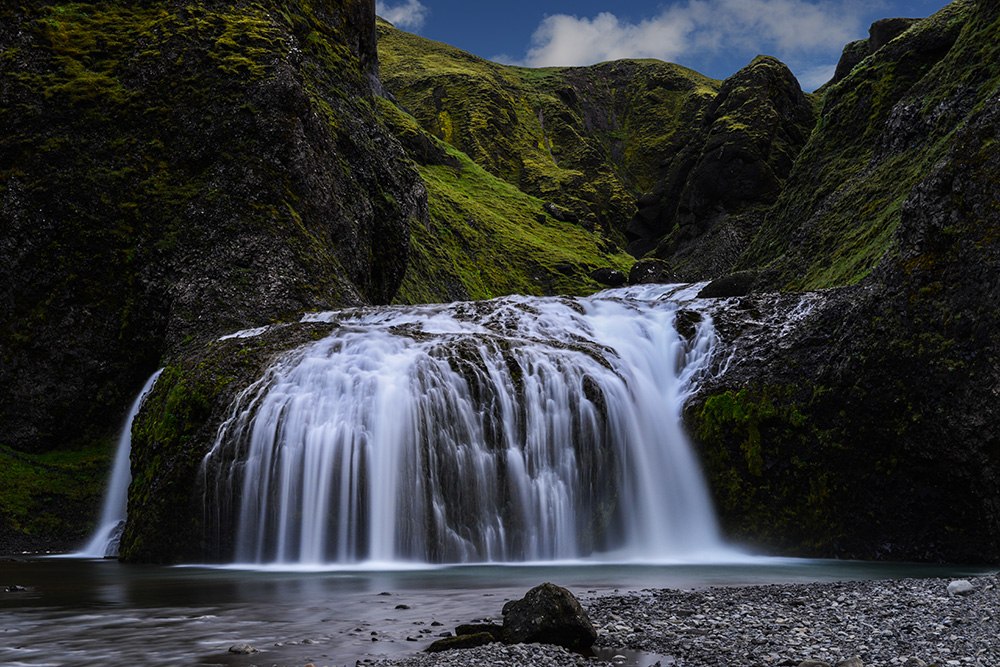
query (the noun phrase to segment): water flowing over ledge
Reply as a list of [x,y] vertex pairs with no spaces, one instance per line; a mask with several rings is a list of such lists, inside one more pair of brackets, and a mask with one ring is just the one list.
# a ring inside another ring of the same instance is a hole
[[145,398],[153,388],[163,369],[159,369],[149,378],[133,402],[123,424],[112,470],[104,500],[101,519],[97,529],[86,546],[71,556],[89,558],[117,557],[122,528],[127,517],[127,492],[131,481],[130,462],[132,424],[142,405]]
[[586,299],[509,297],[486,302],[353,310],[307,316],[338,325],[333,334],[287,356],[239,396],[203,465],[206,542],[223,545],[222,559],[244,564],[301,566],[362,563],[431,563],[563,561],[591,557],[654,561],[709,558],[723,551],[707,490],[680,424],[680,407],[711,365],[715,341],[711,317],[689,306],[697,288],[661,285],[605,292]]

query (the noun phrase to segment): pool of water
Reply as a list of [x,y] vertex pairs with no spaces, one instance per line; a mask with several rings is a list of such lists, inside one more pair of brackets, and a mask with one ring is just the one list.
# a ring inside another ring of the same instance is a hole
[[[520,597],[534,586],[548,580],[571,589],[583,602],[600,595],[652,588],[697,588],[751,584],[941,576],[967,576],[993,571],[989,568],[890,564],[818,560],[749,558],[733,563],[693,564],[587,564],[489,565],[428,568],[368,567],[316,571],[122,565],[116,561],[34,557],[0,562],[0,665],[71,665],[78,666],[187,665],[355,665],[358,660],[420,651],[437,636],[458,624],[486,618],[500,619],[504,601]],[[228,653],[230,645],[248,643],[262,652],[246,656]],[[26,590],[4,591],[12,585]]]

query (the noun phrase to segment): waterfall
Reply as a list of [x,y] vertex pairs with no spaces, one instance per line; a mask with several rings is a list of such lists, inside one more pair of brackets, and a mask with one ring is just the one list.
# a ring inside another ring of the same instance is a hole
[[233,548],[219,557],[241,563],[318,565],[369,562],[524,562],[600,557],[657,560],[691,557],[719,548],[720,540],[708,494],[679,420],[683,403],[709,368],[715,339],[710,316],[681,306],[695,292],[672,285],[614,290],[583,299],[510,297],[484,302],[352,310],[306,316],[337,325],[331,335],[285,357],[238,397],[203,465],[207,542]]
[[144,398],[152,389],[162,370],[161,368],[149,378],[133,402],[123,425],[119,438],[115,459],[103,504],[102,516],[98,527],[88,543],[82,550],[73,555],[79,557],[94,558],[117,557],[119,542],[127,511],[127,491],[131,480],[130,461],[132,424],[142,405]]

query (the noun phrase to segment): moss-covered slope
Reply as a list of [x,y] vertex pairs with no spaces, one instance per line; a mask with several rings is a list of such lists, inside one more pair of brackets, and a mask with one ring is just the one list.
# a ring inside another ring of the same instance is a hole
[[621,61],[584,68],[525,69],[488,62],[455,48],[400,31],[381,21],[378,26],[382,78],[387,91],[430,133],[454,146],[491,174],[503,178],[526,193],[562,207],[589,229],[595,229],[624,248],[624,228],[634,213],[636,197],[654,185],[658,164],[685,144],[689,130],[718,91],[719,83],[680,66],[656,61]]
[[[1000,177],[1000,102],[1000,52],[994,36],[1000,32],[1000,8],[994,3],[957,3],[931,20],[943,33],[926,34],[921,23],[883,48],[907,48],[902,61],[914,64],[920,52],[910,40],[926,45],[956,39],[933,66],[900,69],[898,82],[886,73],[885,91],[906,89],[892,104],[873,95],[873,70],[891,67],[874,54],[830,90],[824,115],[806,152],[816,156],[812,141],[839,136],[838,147],[816,166],[815,176],[830,175],[833,164],[849,165],[848,154],[863,157],[861,168],[839,188],[812,203],[820,210],[789,238],[770,237],[791,251],[776,259],[771,279],[788,281],[793,266],[806,267],[796,284],[864,277],[858,285],[831,292],[795,335],[747,357],[746,366],[721,378],[689,407],[686,418],[699,443],[725,525],[735,535],[786,553],[848,557],[993,562],[1000,547],[1000,402]],[[866,100],[869,110],[888,105],[872,119],[877,125],[849,140],[856,107]],[[856,244],[872,253],[865,264],[821,267],[838,253],[863,257]],[[806,257],[802,239],[812,239],[815,256]],[[802,157],[796,167],[800,178],[810,165]],[[777,210],[794,205],[784,193]],[[873,199],[872,209],[861,205],[862,193]],[[821,227],[837,223],[842,231]]]
[[555,219],[545,208],[544,202],[523,192],[510,183],[491,174],[456,149],[423,130],[414,119],[386,100],[380,100],[383,122],[400,139],[417,166],[428,192],[429,215],[426,220],[413,220],[411,230],[411,251],[404,279],[395,301],[402,303],[422,303],[489,298],[509,294],[589,294],[604,287],[589,277],[596,269],[611,268],[627,273],[632,259],[596,231],[589,231],[576,224]]
[[844,78],[826,90],[823,108],[817,125],[761,230],[739,261],[737,269],[766,269],[757,289],[808,289],[855,283],[869,273],[889,247],[894,230],[900,221],[900,205],[917,182],[927,175],[953,144],[955,132],[972,110],[993,92],[987,83],[998,74],[993,41],[973,17],[977,9],[977,2],[958,0],[928,19],[919,21],[857,64]]

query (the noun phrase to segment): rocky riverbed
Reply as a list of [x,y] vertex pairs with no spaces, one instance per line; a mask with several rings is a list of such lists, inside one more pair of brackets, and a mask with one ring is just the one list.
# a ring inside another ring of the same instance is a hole
[[[948,579],[918,579],[708,588],[697,590],[649,590],[597,597],[575,590],[599,631],[598,646],[669,656],[660,662],[685,667],[819,667],[826,665],[847,667],[1000,666],[1000,581],[993,575],[970,579],[971,590],[959,593]],[[493,644],[481,647],[376,662],[379,667],[425,667],[431,665],[474,666],[595,665],[599,662],[553,646]]]

